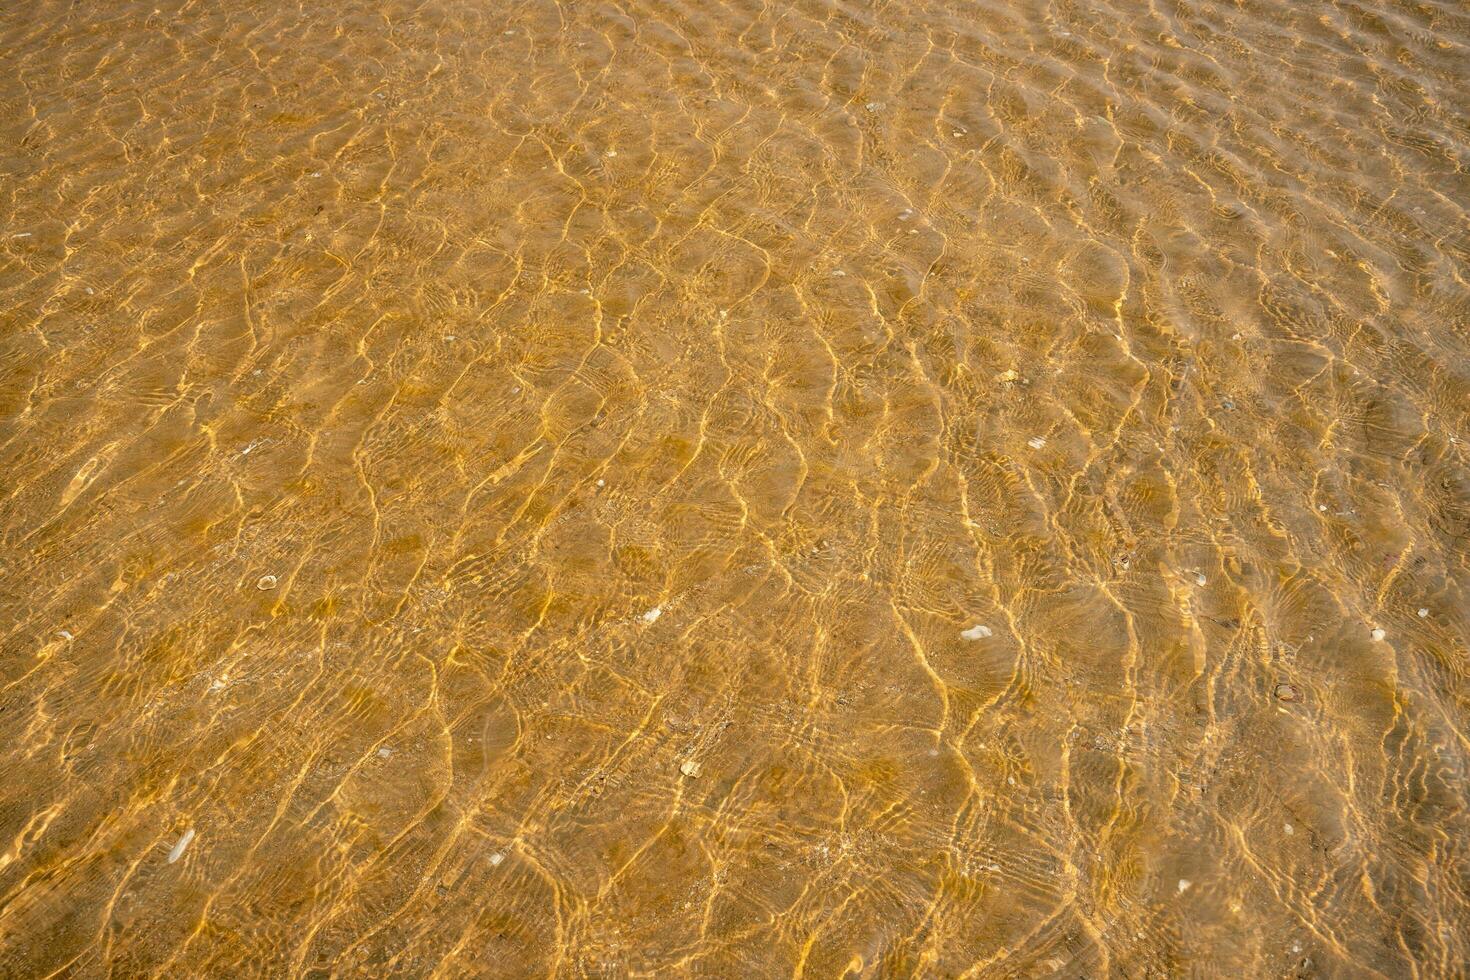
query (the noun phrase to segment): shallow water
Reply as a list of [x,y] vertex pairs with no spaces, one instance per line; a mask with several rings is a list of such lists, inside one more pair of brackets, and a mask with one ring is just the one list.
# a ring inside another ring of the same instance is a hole
[[0,976],[1458,977],[1470,955],[1466,587],[1470,579],[1470,11],[1459,2],[746,2],[25,2],[0,12]]

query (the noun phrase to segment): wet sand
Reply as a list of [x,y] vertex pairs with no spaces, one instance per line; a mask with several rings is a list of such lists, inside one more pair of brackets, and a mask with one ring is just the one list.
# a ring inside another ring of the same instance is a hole
[[25,2],[0,13],[0,977],[1457,977],[1470,957],[1470,683],[1470,10],[1448,2],[744,2]]

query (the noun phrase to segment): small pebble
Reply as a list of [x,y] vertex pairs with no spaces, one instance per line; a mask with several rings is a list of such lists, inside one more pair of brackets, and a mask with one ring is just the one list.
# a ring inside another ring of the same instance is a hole
[[69,641],[73,640],[73,635],[66,628],[58,631],[56,635],[60,638]]
[[680,765],[680,772],[685,776],[691,778],[695,778],[699,775],[700,767],[698,763],[692,760],[687,760]]
[[1289,836],[1294,835],[1294,828],[1292,824],[1288,823],[1284,825],[1284,832]]
[[1418,609],[1417,614],[1420,618],[1427,618],[1429,614],[1429,609],[1422,607]]
[[605,156],[609,158],[617,157],[617,151],[614,149],[610,149],[606,151]]
[[1041,437],[1034,437],[1026,443],[1033,449],[1038,450],[1043,449],[1046,444],[1045,438]]
[[1178,892],[1181,894],[1187,891],[1192,886],[1192,882],[1187,879],[1180,879],[1178,883]]
[[882,108],[882,103],[875,101],[866,102],[865,108],[871,112],[875,112]]
[[1296,702],[1300,701],[1300,693],[1292,684],[1286,683],[1280,683],[1275,688],[1275,695],[1279,700],[1287,702]]
[[492,867],[497,866],[503,862],[504,858],[504,854],[500,853],[495,853],[490,855],[489,860]]
[[257,588],[262,591],[266,591],[273,590],[277,584],[277,580],[276,576],[267,574],[259,578],[256,584]]
[[974,641],[990,637],[994,634],[991,629],[984,625],[978,624],[961,632],[961,635],[964,639]]
[[1372,632],[1371,636],[1374,641],[1383,641],[1386,636],[1386,631],[1381,628],[1375,628]]
[[997,383],[1004,384],[1011,384],[1017,382],[1020,378],[1019,373],[1013,369],[1009,369],[996,375],[993,380]]
[[392,753],[392,748],[385,746],[377,749],[377,755],[382,758],[386,759],[391,757]]
[[1201,573],[1197,573],[1195,579],[1197,585],[1204,586],[1207,584],[1207,579],[1205,575]]
[[597,487],[605,487],[605,480],[600,478],[596,482]]
[[1327,506],[1324,504],[1319,504],[1317,508],[1320,512],[1324,512],[1327,510]]
[[661,616],[662,612],[661,607],[655,607],[642,614],[643,621],[650,624],[654,622]]

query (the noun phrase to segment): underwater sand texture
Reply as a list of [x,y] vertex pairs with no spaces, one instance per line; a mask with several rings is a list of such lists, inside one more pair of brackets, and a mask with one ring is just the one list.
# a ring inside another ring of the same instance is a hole
[[920,0],[904,3],[719,0],[187,0],[16,0],[0,8],[0,977],[379,977],[1458,977],[1470,958],[1470,683],[1470,7],[1446,0]]

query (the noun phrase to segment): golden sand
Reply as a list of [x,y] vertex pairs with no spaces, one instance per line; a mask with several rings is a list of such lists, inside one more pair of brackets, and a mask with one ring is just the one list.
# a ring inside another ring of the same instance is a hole
[[1443,0],[921,0],[909,3],[717,0],[319,0],[14,0],[0,9],[0,977],[38,977],[1456,977],[1470,958],[1467,636],[1470,632],[1470,8]]

